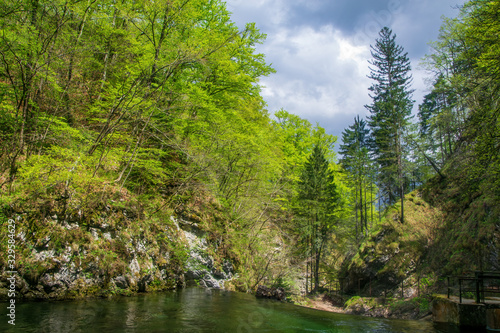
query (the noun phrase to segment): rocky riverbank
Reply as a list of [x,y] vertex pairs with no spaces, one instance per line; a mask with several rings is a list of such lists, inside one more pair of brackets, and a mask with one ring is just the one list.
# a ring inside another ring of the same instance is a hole
[[[235,269],[229,260],[224,260],[220,264],[208,253],[209,245],[202,230],[195,223],[172,216],[161,224],[162,230],[156,230],[156,235],[142,229],[118,227],[105,222],[92,227],[84,227],[75,222],[59,221],[57,216],[53,216],[47,223],[57,237],[47,237],[33,241],[24,233],[18,234],[17,255],[18,264],[21,268],[15,277],[16,297],[24,299],[69,299],[93,296],[128,295],[140,292],[167,290],[192,284],[210,288],[223,288],[225,282],[233,278]],[[4,266],[0,276],[0,299],[7,299],[10,274]],[[158,241],[159,237],[167,239],[169,243],[177,246],[165,247],[165,242]],[[22,224],[22,216],[18,216],[17,223]],[[181,262],[179,257],[184,257],[185,264]],[[133,217],[129,217],[128,222],[133,223]],[[123,217],[127,218],[127,212],[122,212]],[[155,223],[154,229],[161,227]]]
[[189,250],[189,255],[184,275],[185,279],[187,285],[195,285],[207,288],[224,288],[225,283],[233,278],[234,274],[234,270],[233,266],[229,260],[224,260],[218,268],[213,257],[208,253],[209,247],[206,238],[206,233],[202,230],[194,223],[181,219],[177,220],[173,219],[174,222],[186,241],[187,246]]

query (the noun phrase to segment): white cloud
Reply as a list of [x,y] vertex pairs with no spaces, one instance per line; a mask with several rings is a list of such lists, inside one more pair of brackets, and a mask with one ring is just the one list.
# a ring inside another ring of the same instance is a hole
[[231,18],[242,28],[246,22],[256,22],[257,27],[269,36],[264,44],[258,46],[258,52],[265,54],[268,63],[272,63],[277,73],[261,79],[261,84],[265,86],[262,93],[270,112],[283,108],[308,120],[313,123],[317,122],[329,132],[339,136],[344,129],[351,124],[355,115],[366,116],[367,112],[363,105],[371,103],[368,88],[372,82],[366,77],[369,73],[370,45],[374,43],[382,26],[390,26],[397,35],[397,40],[408,52],[412,62],[416,105],[420,103],[427,87],[423,80],[426,76],[425,71],[417,70],[420,59],[428,50],[427,43],[437,37],[442,15],[454,16],[458,12],[452,8],[457,3],[461,4],[466,0],[386,0],[380,1],[358,0],[354,2],[346,0],[246,0],[226,0],[228,10],[234,13]]
[[271,76],[262,80],[264,86],[263,95],[268,102],[270,111],[275,111],[282,107],[290,112],[313,121],[319,121],[321,117],[330,119],[339,114],[350,114],[354,115],[364,112],[363,105],[369,102],[367,96],[367,90],[370,83],[366,76],[368,72],[367,60],[369,55],[368,46],[357,46],[347,37],[331,26],[324,26],[318,29],[307,26],[297,27],[292,30],[283,28],[268,38],[265,44],[259,48],[259,52],[266,54],[269,62],[273,63],[279,74]]

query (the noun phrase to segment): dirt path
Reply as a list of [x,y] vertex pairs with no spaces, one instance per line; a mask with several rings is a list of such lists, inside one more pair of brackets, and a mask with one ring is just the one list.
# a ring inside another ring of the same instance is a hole
[[306,304],[300,305],[306,307],[320,310],[325,311],[337,313],[345,313],[344,309],[341,307],[335,306],[333,305],[326,299],[324,294],[319,294],[321,295],[309,296],[308,299],[308,303]]
[[374,307],[372,306],[365,307],[360,310],[356,311],[356,309],[347,309],[347,310],[340,306],[336,306],[325,294],[310,296],[305,297],[307,301],[303,302],[300,306],[336,313],[340,313],[355,314],[364,316],[384,318],[392,318],[420,320],[432,320],[432,315],[427,315],[423,317],[418,317],[419,315],[418,310],[411,308],[400,311],[393,311],[387,306]]

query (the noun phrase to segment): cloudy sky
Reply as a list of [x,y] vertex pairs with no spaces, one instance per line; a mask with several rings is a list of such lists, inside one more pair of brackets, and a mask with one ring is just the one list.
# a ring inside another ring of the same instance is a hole
[[232,13],[232,19],[241,29],[249,22],[255,22],[260,31],[268,35],[264,44],[258,46],[257,51],[266,55],[267,62],[271,64],[278,72],[262,79],[261,84],[265,86],[263,96],[268,104],[268,109],[272,113],[282,108],[309,120],[313,125],[317,122],[331,134],[337,135],[340,142],[342,130],[353,123],[354,116],[359,115],[363,117],[367,115],[364,105],[369,104],[368,88],[372,81],[366,77],[369,73],[370,45],[374,43],[382,26],[389,26],[397,36],[397,43],[403,46],[412,62],[416,105],[420,103],[429,86],[426,82],[427,73],[419,65],[423,57],[430,52],[428,42],[436,40],[443,16],[454,17],[458,14],[457,6],[463,4],[465,0],[226,0],[228,10]]

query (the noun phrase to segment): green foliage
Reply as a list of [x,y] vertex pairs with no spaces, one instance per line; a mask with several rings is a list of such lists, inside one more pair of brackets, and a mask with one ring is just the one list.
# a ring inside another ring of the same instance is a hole
[[[372,104],[367,107],[372,114],[368,122],[373,140],[370,147],[365,122],[358,118],[344,133],[342,168],[335,163],[334,138],[322,128],[281,109],[272,121],[260,92],[259,79],[275,72],[255,47],[266,38],[252,23],[240,31],[232,21],[224,2],[217,0],[163,0],[145,3],[105,2],[23,1],[1,1],[0,22],[0,212],[2,219],[20,215],[19,229],[27,239],[20,251],[19,270],[34,283],[45,272],[54,269],[53,263],[36,260],[33,250],[50,249],[58,256],[71,249],[72,262],[93,277],[125,274],[131,256],[129,246],[140,239],[149,247],[145,255],[172,276],[179,276],[190,256],[169,218],[174,214],[188,219],[207,232],[208,252],[220,263],[227,257],[239,268],[238,287],[246,292],[265,280],[292,287],[292,278],[283,272],[294,262],[298,271],[304,268],[295,259],[308,259],[317,287],[320,271],[331,272],[351,245],[353,212],[356,225],[368,240],[353,261],[360,266],[371,263],[363,254],[373,247],[376,254],[406,248],[416,257],[430,245],[430,226],[421,221],[443,218],[416,195],[409,194],[408,228],[402,228],[383,246],[368,236],[368,216],[375,206],[376,172],[369,158],[374,157],[380,167],[378,185],[391,204],[403,197],[411,179],[419,185],[432,173],[409,162],[435,161],[434,171],[449,175],[458,170],[458,185],[442,190],[451,199],[442,210],[460,209],[463,225],[455,225],[453,246],[449,250],[454,262],[468,258],[466,249],[473,249],[478,257],[495,236],[499,194],[498,91],[498,3],[476,0],[465,6],[459,19],[446,21],[430,62],[440,74],[420,109],[421,136],[411,138],[421,149],[410,158],[406,154],[411,97],[409,61],[390,30],[384,29],[372,50]],[[387,211],[386,226],[403,217],[403,201]],[[92,236],[91,230],[100,234],[106,227],[113,231],[113,239]],[[390,269],[407,268],[399,255]],[[0,249],[5,249],[5,231],[1,231]],[[154,288],[168,286],[155,279]],[[99,262],[93,267],[90,256]]]
[[373,214],[376,198],[374,198],[374,192],[376,195],[377,189],[375,182],[376,173],[375,166],[372,162],[369,155],[369,131],[366,127],[366,122],[358,117],[354,119],[354,124],[343,131],[343,143],[340,147],[340,152],[342,155],[341,163],[343,168],[346,172],[351,188],[349,192],[352,205],[352,210],[355,216],[356,239],[359,239],[359,235],[368,235],[368,222],[370,219],[370,225],[373,225]]
[[299,217],[297,229],[300,233],[301,242],[306,248],[307,253],[315,262],[311,261],[311,270],[313,273],[315,285],[313,290],[317,291],[319,287],[319,268],[321,259],[329,237],[333,233],[338,221],[335,212],[339,207],[339,196],[334,179],[334,175],[328,161],[326,160],[324,150],[321,146],[316,144],[313,149],[304,166],[298,186],[299,191],[298,196],[298,202],[300,205],[296,210]]
[[[379,184],[392,203],[381,217],[382,223],[373,229],[370,237],[364,240],[345,265],[350,272],[360,275],[375,272],[380,281],[387,281],[387,273],[400,280],[407,278],[415,285],[418,276],[424,276],[420,281],[421,287],[427,292],[444,284],[439,279],[440,274],[460,275],[472,270],[499,270],[498,262],[495,258],[500,245],[498,241],[498,219],[500,212],[496,203],[500,200],[499,137],[499,51],[497,34],[500,30],[498,15],[500,6],[497,1],[473,0],[466,3],[456,19],[444,19],[438,41],[433,44],[433,53],[427,57],[426,64],[433,74],[431,90],[419,107],[419,123],[410,125],[411,97],[409,69],[409,62],[401,47],[396,45],[395,37],[389,29],[384,29],[372,50],[372,78],[376,82],[371,88],[373,103],[367,107],[372,113],[369,122],[372,132],[372,149],[379,165]],[[355,152],[360,152],[361,122],[356,119],[355,124],[344,132],[343,161],[344,168],[351,170],[359,169]],[[429,299],[416,298],[410,302],[394,304],[393,312],[418,311],[422,314],[428,311]],[[407,193],[412,186],[422,190]],[[356,178],[351,172],[348,178]]]
[[353,307],[356,303],[357,304],[362,301],[362,298],[359,296],[353,296],[348,300],[346,301],[345,306],[347,308]]
[[420,130],[420,134],[424,142],[423,150],[428,153],[433,160],[442,168],[444,164],[455,151],[456,142],[460,133],[460,129],[463,125],[464,118],[462,118],[463,110],[461,110],[456,93],[450,83],[443,75],[440,75],[434,84],[432,92],[425,96],[423,103],[419,106]]
[[[375,45],[371,47],[373,60],[369,63],[372,65],[370,78],[376,82],[370,88],[373,104],[365,106],[371,113],[368,124],[371,130],[371,151],[376,160],[379,167],[379,185],[387,199],[388,204],[394,203],[398,197],[403,201],[407,183],[405,173],[407,156],[405,146],[405,136],[408,128],[413,102],[411,98],[412,91],[410,87],[411,83],[410,64],[407,54],[401,46],[396,44],[396,37],[389,28],[383,28],[380,33]],[[403,204],[401,206],[401,223],[404,219]]]
[[471,262],[483,269],[498,266],[489,260],[487,253],[493,249],[484,246],[489,242],[494,242],[496,224],[494,220],[500,212],[493,208],[500,197],[499,141],[498,87],[500,80],[498,73],[498,40],[491,37],[500,31],[498,17],[498,2],[472,0],[465,5],[456,19],[445,19],[438,41],[434,45],[434,52],[427,58],[431,69],[438,74],[437,80],[428,102],[441,98],[432,111],[431,123],[440,134],[443,144],[437,151],[446,155],[442,173],[450,179],[445,183],[433,182],[433,186],[441,194],[438,203],[450,210],[448,228],[450,235],[443,235],[443,243],[447,243],[445,251],[453,258],[452,271],[459,269],[458,262]]
[[[58,254],[69,247],[74,248],[73,261],[96,276],[103,275],[109,278],[123,273],[130,260],[129,244],[141,239],[148,243],[153,253],[147,253],[173,276],[179,275],[189,257],[173,226],[164,226],[173,214],[184,215],[207,230],[214,245],[210,255],[238,258],[243,270],[250,269],[249,286],[270,273],[263,269],[275,233],[265,240],[260,236],[270,223],[270,215],[279,208],[275,201],[282,175],[283,154],[280,146],[273,144],[280,135],[273,127],[260,93],[259,78],[275,72],[254,48],[266,38],[252,23],[240,31],[231,20],[224,2],[203,0],[191,1],[178,0],[149,3],[130,3],[109,1],[68,3],[57,0],[43,1],[2,2],[0,20],[0,164],[0,184],[2,213],[24,214],[20,229],[27,234],[27,243],[55,250]],[[26,248],[20,268],[33,276],[33,284],[45,268],[29,258],[30,248]],[[89,231],[107,227],[117,234],[112,240],[94,239]],[[88,258],[97,259],[94,268]],[[84,249],[89,255],[86,259],[81,254]]]

